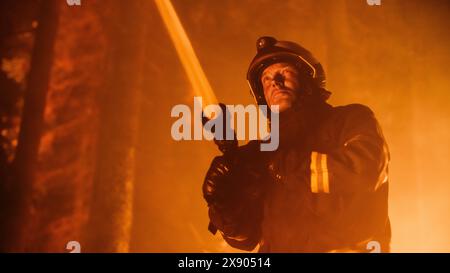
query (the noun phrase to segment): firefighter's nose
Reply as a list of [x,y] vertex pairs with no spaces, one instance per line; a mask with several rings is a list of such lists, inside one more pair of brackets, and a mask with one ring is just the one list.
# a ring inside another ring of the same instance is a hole
[[273,85],[276,87],[283,87],[284,85],[284,79],[283,75],[279,74],[276,74],[273,79]]

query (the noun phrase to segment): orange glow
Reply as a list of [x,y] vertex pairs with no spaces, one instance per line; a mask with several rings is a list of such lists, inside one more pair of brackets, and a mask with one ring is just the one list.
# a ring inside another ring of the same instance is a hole
[[[126,252],[236,252],[218,234],[212,235],[208,230],[208,210],[202,195],[202,183],[213,157],[221,154],[212,141],[176,141],[170,136],[174,119],[170,114],[172,107],[179,104],[192,105],[193,96],[202,96],[204,106],[217,103],[249,105],[255,102],[245,81],[248,65],[256,52],[255,43],[259,36],[273,36],[281,40],[292,40],[311,50],[324,67],[327,77],[327,87],[332,93],[329,103],[335,106],[358,103],[369,106],[377,117],[389,148],[391,159],[389,166],[389,214],[392,227],[391,251],[396,252],[450,252],[450,96],[450,38],[449,34],[450,0],[402,0],[382,1],[380,6],[368,6],[365,0],[352,1],[340,0],[251,0],[243,1],[187,0],[119,1],[82,1],[82,7],[61,6],[45,108],[43,115],[44,122],[36,165],[36,177],[28,199],[33,200],[28,227],[24,229],[28,237],[27,251],[46,252],[65,252],[65,245],[70,240],[80,241],[83,250],[91,235],[106,234],[117,241],[99,240],[96,250]],[[1,72],[7,81],[26,80],[28,57],[19,54],[3,60]],[[326,156],[320,161],[313,160],[312,170],[326,165]],[[329,190],[329,175],[325,178],[324,191]],[[317,177],[312,181],[315,192],[319,190]],[[39,28],[40,22],[30,21],[30,26]],[[101,220],[92,223],[93,213]],[[20,115],[10,119],[20,121]],[[97,183],[102,176],[103,186]]]

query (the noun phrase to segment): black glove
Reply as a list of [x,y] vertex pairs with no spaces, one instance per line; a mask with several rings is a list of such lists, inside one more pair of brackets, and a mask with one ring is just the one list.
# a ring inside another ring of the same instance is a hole
[[235,152],[214,158],[204,180],[203,187],[203,195],[209,206],[209,216],[211,221],[208,229],[214,234],[218,228],[229,238],[252,232],[259,224],[260,217],[262,210],[262,202],[265,186],[265,164],[261,161],[264,153],[259,152],[259,142],[250,142],[249,144],[239,147]]
[[260,145],[260,141],[253,141],[246,145],[238,147],[235,151],[214,158],[206,174],[203,186],[203,195],[208,204],[213,204],[219,207],[229,206],[235,202],[241,202],[244,200],[251,200],[258,197],[263,189],[264,179],[267,175],[267,166],[266,160],[268,153],[259,151]]
[[213,160],[207,173],[203,185],[203,195],[205,199],[209,205],[213,204],[217,206],[222,207],[228,198],[229,200],[232,193],[233,183],[232,175],[233,163],[232,157],[228,156],[216,156]]

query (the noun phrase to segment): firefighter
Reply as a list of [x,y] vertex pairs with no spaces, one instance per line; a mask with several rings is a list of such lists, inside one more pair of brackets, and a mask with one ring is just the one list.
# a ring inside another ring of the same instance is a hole
[[272,37],[262,37],[257,40],[257,52],[248,69],[247,78],[257,105],[279,106],[280,144],[277,150],[272,152],[259,151],[259,141],[252,141],[233,152],[214,158],[203,182],[203,196],[207,202],[210,221],[209,230],[214,233],[218,230],[229,245],[236,248],[250,251],[259,245],[259,252],[368,252],[368,245],[378,245],[383,252],[389,252],[391,235],[388,214],[388,171],[389,153],[379,125],[373,113],[367,106],[356,104],[334,107],[326,102],[331,93],[326,88],[324,71],[321,65],[308,50],[294,42],[279,41]]

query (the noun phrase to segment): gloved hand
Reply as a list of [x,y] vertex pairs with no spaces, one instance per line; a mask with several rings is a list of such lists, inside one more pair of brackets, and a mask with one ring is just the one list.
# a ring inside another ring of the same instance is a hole
[[236,171],[233,165],[235,160],[230,156],[216,156],[213,160],[206,174],[203,185],[203,195],[205,199],[209,205],[213,204],[218,207],[223,207],[227,201],[233,193],[233,184],[235,184],[232,178],[233,172]]
[[214,234],[219,229],[230,236],[247,229],[248,226],[252,225],[258,221],[252,218],[258,218],[262,197],[265,191],[266,180],[268,176],[265,170],[264,158],[267,152],[262,153],[259,151],[260,143],[255,141],[246,145],[238,147],[234,152],[219,156],[214,158],[206,174],[203,185],[203,195],[208,204],[209,208],[210,223],[209,230]]
[[206,174],[203,185],[203,195],[208,204],[214,203],[220,207],[234,201],[251,200],[255,198],[260,192],[264,185],[265,179],[268,175],[267,170],[268,158],[271,154],[267,152],[260,152],[260,141],[252,141],[249,143],[237,148],[232,152],[214,158]]

